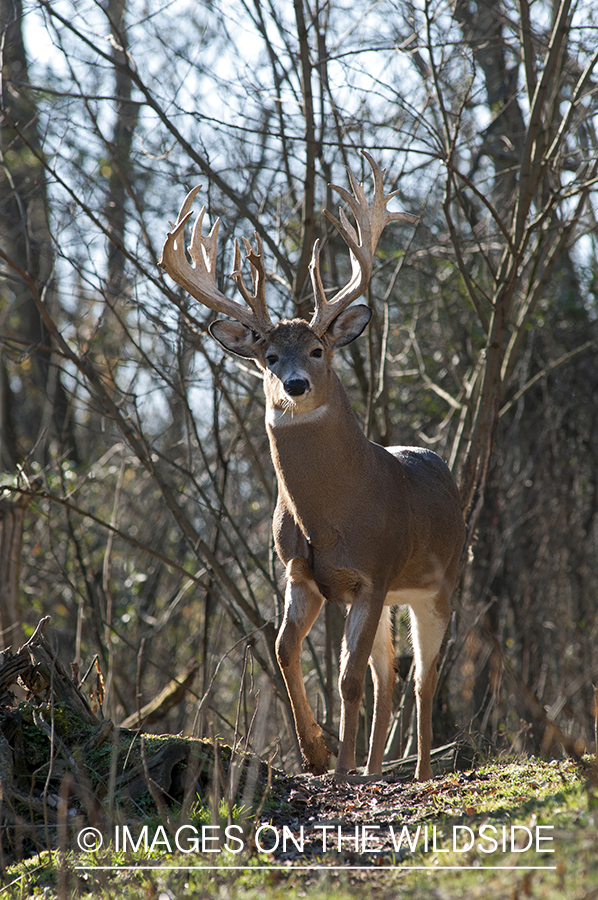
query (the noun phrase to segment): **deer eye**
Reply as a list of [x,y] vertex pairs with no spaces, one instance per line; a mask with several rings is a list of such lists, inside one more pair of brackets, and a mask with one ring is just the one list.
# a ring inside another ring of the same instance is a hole
[[266,356],[266,362],[271,366],[275,364],[278,360],[278,356],[275,354],[270,354]]
[[323,353],[323,352],[322,348],[318,347],[316,348],[315,348],[311,351],[310,356],[314,358],[321,358]]

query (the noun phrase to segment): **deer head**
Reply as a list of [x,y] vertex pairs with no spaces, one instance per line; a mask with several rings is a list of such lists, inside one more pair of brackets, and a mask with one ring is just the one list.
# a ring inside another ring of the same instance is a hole
[[[159,264],[175,281],[204,306],[230,317],[233,321],[215,321],[208,330],[226,349],[241,356],[253,358],[261,369],[272,372],[288,387],[287,396],[296,397],[310,392],[304,378],[295,374],[285,376],[288,367],[279,365],[282,355],[280,342],[288,344],[288,321],[273,325],[265,301],[265,270],[261,240],[256,232],[256,250],[244,239],[253,282],[253,292],[249,291],[242,278],[240,243],[235,240],[235,257],[232,275],[244,304],[229,298],[218,289],[216,280],[217,237],[220,222],[219,218],[207,237],[202,232],[205,206],[201,211],[193,229],[188,250],[191,265],[187,259],[183,242],[185,227],[192,214],[191,208],[199,187],[187,194],[172,231],[168,233]],[[319,241],[315,242],[310,268],[315,307],[311,321],[294,320],[293,337],[301,339],[310,359],[328,359],[334,350],[356,338],[366,326],[371,315],[367,307],[358,307],[343,316],[344,311],[366,291],[371,277],[377,244],[384,227],[391,221],[417,222],[417,217],[408,213],[387,211],[387,204],[399,191],[384,195],[383,184],[384,170],[380,170],[369,154],[363,151],[374,176],[374,192],[371,204],[367,202],[363,186],[349,169],[348,173],[352,192],[332,184],[354,215],[354,227],[341,207],[338,219],[326,210],[326,214],[350,249],[352,271],[350,279],[333,297],[327,298],[321,279],[319,259]]]

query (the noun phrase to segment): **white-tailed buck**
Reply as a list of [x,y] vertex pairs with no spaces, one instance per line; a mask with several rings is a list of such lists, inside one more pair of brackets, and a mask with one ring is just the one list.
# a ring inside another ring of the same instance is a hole
[[257,251],[245,242],[252,273],[253,293],[242,282],[240,249],[236,242],[234,279],[245,304],[230,299],[216,287],[217,221],[208,237],[202,234],[203,209],[192,233],[188,262],[184,246],[184,231],[197,189],[191,191],[182,206],[176,224],[166,240],[160,266],[201,304],[234,320],[214,320],[208,331],[226,350],[254,360],[263,374],[266,402],[266,426],[278,484],[278,500],[272,523],[277,552],[286,569],[285,610],[276,645],[278,660],[286,683],[306,768],[316,774],[328,770],[329,751],[307,700],[300,662],[302,644],[325,601],[338,601],[348,608],[340,658],[339,687],[342,707],[336,774],[342,775],[355,768],[355,743],[366,669],[370,664],[374,687],[374,710],[366,775],[380,774],[394,686],[395,664],[391,631],[390,606],[409,605],[414,656],[418,727],[418,780],[431,778],[432,701],[437,679],[437,659],[449,617],[450,601],[465,536],[457,486],[446,464],[430,450],[408,447],[383,448],[365,438],[332,363],[333,352],[359,337],[371,318],[369,307],[350,304],[365,292],[371,276],[377,242],[386,223],[397,220],[416,221],[415,216],[387,211],[387,202],[396,194],[384,195],[383,173],[366,153],[374,176],[374,192],[371,206],[355,176],[349,172],[352,193],[334,186],[355,217],[355,228],[341,209],[339,221],[326,213],[350,249],[352,270],[349,282],[332,297],[327,299],[320,276],[318,242],[314,247],[310,270],[316,308],[310,323],[299,319],[272,324],[265,301],[265,272],[262,247],[257,235]]

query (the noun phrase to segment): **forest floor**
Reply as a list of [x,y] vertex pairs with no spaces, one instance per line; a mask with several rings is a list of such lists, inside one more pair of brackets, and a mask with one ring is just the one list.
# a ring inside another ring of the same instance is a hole
[[[16,655],[5,654],[0,667],[0,900],[35,897],[53,900],[104,898],[163,900],[186,897],[261,900],[279,900],[286,896],[348,899],[365,895],[376,900],[404,897],[414,900],[495,898],[553,900],[598,900],[598,762],[595,758],[542,760],[528,757],[473,758],[467,742],[443,748],[433,756],[434,779],[414,784],[412,768],[403,761],[385,768],[383,779],[371,782],[358,777],[338,783],[333,776],[287,775],[235,747],[180,736],[143,734],[105,721],[58,662],[40,629]],[[11,689],[18,678],[30,691],[27,701],[18,702]]]
[[228,805],[222,797],[218,805],[197,802],[182,820],[174,807],[148,810],[145,816],[96,820],[95,831],[83,819],[63,822],[62,849],[44,850],[4,869],[0,894],[8,898],[144,898],[150,900],[190,897],[278,900],[285,896],[346,899],[366,896],[379,900],[395,897],[428,898],[541,898],[545,900],[587,900],[598,897],[598,806],[591,759],[581,765],[567,759],[549,761],[524,758],[499,760],[471,769],[443,774],[422,785],[391,780],[360,784],[336,784],[332,776],[289,776],[271,773],[257,810]]

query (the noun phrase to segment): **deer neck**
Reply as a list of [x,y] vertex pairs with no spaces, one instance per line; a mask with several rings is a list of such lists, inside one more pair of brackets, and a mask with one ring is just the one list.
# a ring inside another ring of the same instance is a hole
[[280,494],[287,508],[306,536],[311,539],[323,522],[330,522],[332,515],[343,515],[343,498],[352,492],[346,488],[356,482],[358,474],[364,470],[369,444],[358,423],[345,391],[335,373],[331,371],[330,388],[323,403],[308,412],[291,415],[267,402],[266,422],[272,458],[276,472]]

